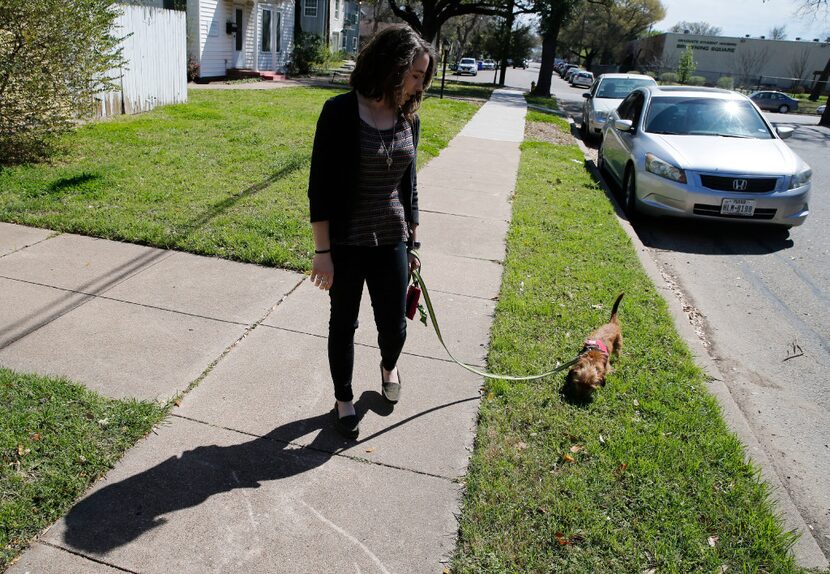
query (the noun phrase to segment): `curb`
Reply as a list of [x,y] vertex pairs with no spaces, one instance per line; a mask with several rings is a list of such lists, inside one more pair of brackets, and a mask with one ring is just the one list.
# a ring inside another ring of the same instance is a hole
[[[769,487],[770,495],[774,501],[785,530],[794,531],[798,537],[791,550],[798,565],[804,568],[825,569],[830,565],[792,499],[775,471],[774,467],[730,392],[725,383],[726,378],[701,342],[683,310],[681,302],[673,295],[660,270],[658,263],[652,258],[627,218],[613,193],[592,159],[588,155],[588,149],[580,139],[575,138],[585,158],[586,167],[603,190],[613,207],[618,222],[630,239],[645,271],[665,301],[672,317],[675,328],[691,350],[696,362],[709,379],[708,390],[718,400],[722,415],[730,430],[736,434],[745,447],[745,458],[759,468],[761,476]],[[568,115],[568,120],[572,127],[574,120]]]

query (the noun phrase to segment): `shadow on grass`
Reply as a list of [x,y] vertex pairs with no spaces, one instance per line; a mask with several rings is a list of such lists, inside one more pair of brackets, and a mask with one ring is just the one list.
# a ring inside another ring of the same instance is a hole
[[[347,441],[333,430],[333,411],[288,423],[254,440],[229,446],[205,445],[184,452],[179,456],[173,456],[146,470],[98,490],[74,506],[66,517],[65,543],[79,551],[104,554],[131,542],[167,521],[165,516],[176,511],[197,506],[212,496],[242,488],[259,488],[263,482],[288,478],[322,466],[335,455],[359,446],[417,418],[465,402],[479,400],[478,395],[444,404],[425,410],[358,441]],[[365,391],[354,405],[360,418],[371,411],[380,416],[389,416],[393,408],[375,391]],[[314,432],[318,433],[310,444],[302,448],[296,448],[292,441]]]
[[293,153],[284,165],[264,180],[249,187],[222,200],[210,207],[200,216],[190,221],[176,232],[176,236],[181,239],[187,238],[205,226],[213,219],[227,211],[242,200],[253,196],[269,187],[273,184],[291,175],[295,172],[305,167],[311,159],[309,154]]
[[82,186],[93,181],[101,179],[99,175],[84,172],[84,173],[70,177],[61,178],[55,181],[48,186],[48,192],[51,194],[63,192],[64,190],[78,186]]

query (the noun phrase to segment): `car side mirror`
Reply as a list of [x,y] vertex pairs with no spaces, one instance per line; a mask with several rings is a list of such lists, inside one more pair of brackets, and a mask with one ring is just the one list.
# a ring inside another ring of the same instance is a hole
[[780,127],[776,127],[776,131],[781,139],[786,139],[790,138],[793,134],[794,130],[792,127],[786,127],[782,126]]
[[591,92],[586,92],[582,94],[583,99],[584,98],[589,99],[592,97],[590,93]]
[[614,128],[618,130],[618,131],[627,132],[631,131],[634,123],[630,120],[622,119],[616,119],[614,122]]

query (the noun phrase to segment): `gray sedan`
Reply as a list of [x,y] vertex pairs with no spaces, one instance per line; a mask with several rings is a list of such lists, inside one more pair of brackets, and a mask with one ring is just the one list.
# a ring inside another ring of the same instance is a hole
[[802,225],[809,213],[808,205],[811,186],[811,168],[781,140],[792,135],[792,128],[773,128],[746,96],[726,90],[677,86],[661,87],[654,86],[637,89],[627,96],[606,123],[598,160],[599,166],[621,185],[626,212],[711,219],[726,219],[766,223],[788,227]]

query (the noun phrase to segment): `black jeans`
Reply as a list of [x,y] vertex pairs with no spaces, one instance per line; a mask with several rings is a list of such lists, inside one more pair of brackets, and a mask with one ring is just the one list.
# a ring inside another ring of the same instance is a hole
[[343,401],[353,400],[352,385],[352,376],[354,360],[354,333],[358,326],[358,316],[364,281],[368,287],[378,334],[378,343],[384,368],[390,370],[394,368],[402,350],[406,337],[405,299],[409,278],[408,255],[405,242],[393,245],[368,247],[333,245],[331,250],[334,269],[334,277],[330,295],[331,308],[328,343],[328,355],[336,399]]

